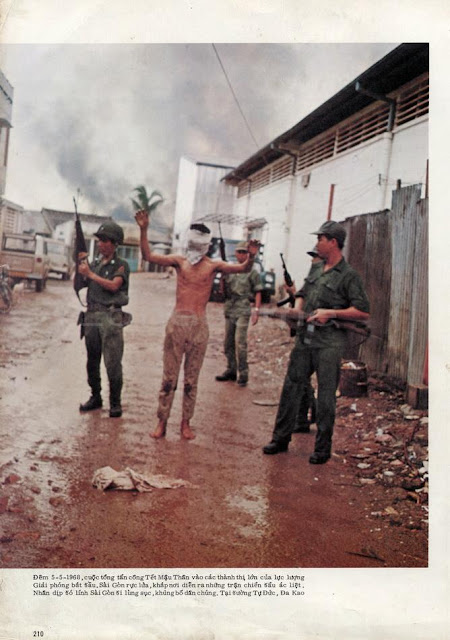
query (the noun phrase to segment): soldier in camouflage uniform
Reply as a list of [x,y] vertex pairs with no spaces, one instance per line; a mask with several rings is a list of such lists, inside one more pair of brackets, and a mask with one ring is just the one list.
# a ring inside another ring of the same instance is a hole
[[120,417],[122,413],[121,400],[122,380],[122,358],[124,346],[123,337],[123,314],[120,308],[128,304],[129,264],[116,255],[117,246],[123,242],[123,229],[112,221],[102,224],[96,233],[100,255],[91,266],[86,262],[87,254],[79,254],[78,272],[86,279],[87,293],[87,307],[82,324],[87,352],[87,366],[88,382],[91,389],[91,396],[88,401],[80,405],[80,411],[85,412],[102,407],[100,367],[101,357],[103,356],[109,382],[110,402],[110,417]]
[[323,261],[313,265],[301,290],[296,294],[297,300],[296,309],[305,311],[309,316],[306,323],[297,333],[295,346],[292,350],[281,396],[271,443],[263,447],[264,454],[275,454],[287,451],[298,413],[300,398],[308,383],[312,373],[316,372],[318,385],[317,413],[316,417],[317,429],[314,452],[309,459],[310,464],[322,464],[327,462],[331,455],[331,447],[336,405],[336,391],[338,386],[341,361],[346,340],[346,331],[327,322],[332,319],[365,322],[369,317],[369,303],[360,276],[343,258],[342,251],[346,235],[344,227],[333,221],[326,221],[315,234],[319,237],[315,248]]
[[[248,382],[247,335],[250,317],[252,317],[252,324],[256,324],[258,320],[258,313],[261,303],[261,292],[263,288],[259,274],[254,269],[250,272],[226,276],[226,286],[227,298],[225,302],[225,331],[224,350],[227,360],[227,370],[222,374],[215,377],[217,381],[237,380],[238,385],[246,386]],[[240,242],[236,247],[235,252],[236,258],[240,264],[248,258],[247,242]],[[255,297],[255,307],[252,315],[250,300]]]

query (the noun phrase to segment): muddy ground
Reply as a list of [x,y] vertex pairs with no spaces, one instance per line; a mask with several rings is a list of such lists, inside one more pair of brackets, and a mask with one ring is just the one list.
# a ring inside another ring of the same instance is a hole
[[[148,436],[155,425],[156,404],[162,371],[162,345],[165,325],[174,303],[175,280],[144,273],[132,275],[130,311],[135,319],[125,331],[123,418],[109,419],[107,402],[102,410],[80,415],[77,406],[89,396],[85,375],[85,351],[75,323],[80,307],[70,284],[52,279],[43,293],[26,290],[18,298],[10,314],[0,316],[0,381],[1,411],[0,442],[0,561],[5,568],[49,567],[427,567],[428,487],[427,414],[406,407],[402,390],[370,374],[368,398],[339,397],[332,459],[324,466],[309,465],[315,434],[294,434],[288,453],[265,457],[260,448],[270,440],[279,394],[293,340],[282,321],[263,318],[249,333],[250,384],[245,388],[215,381],[214,376],[224,370],[222,305],[209,303],[210,342],[200,379],[197,407],[192,424],[197,436],[192,442],[179,439],[180,393],[176,396],[166,438],[157,442]],[[148,492],[99,490],[92,486],[93,473],[104,466],[185,481],[185,486]]]

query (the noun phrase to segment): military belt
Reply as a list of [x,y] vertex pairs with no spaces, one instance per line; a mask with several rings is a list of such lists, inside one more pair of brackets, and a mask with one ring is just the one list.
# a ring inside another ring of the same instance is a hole
[[106,305],[99,303],[89,303],[87,309],[88,312],[106,312],[110,311],[119,310],[121,309],[121,305]]

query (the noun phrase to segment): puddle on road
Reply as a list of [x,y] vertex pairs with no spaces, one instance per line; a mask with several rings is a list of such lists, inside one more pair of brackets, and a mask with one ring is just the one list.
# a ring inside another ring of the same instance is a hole
[[262,537],[265,533],[268,524],[267,518],[268,505],[265,488],[255,485],[256,486],[245,485],[235,492],[226,496],[225,501],[228,507],[238,512],[238,517],[234,516],[229,520],[236,528],[239,535],[246,538],[255,538]]

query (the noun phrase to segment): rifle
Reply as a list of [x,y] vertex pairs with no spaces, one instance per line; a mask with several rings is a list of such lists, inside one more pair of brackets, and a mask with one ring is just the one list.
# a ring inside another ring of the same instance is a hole
[[75,264],[75,272],[73,284],[76,294],[81,304],[85,306],[81,301],[79,294],[79,291],[87,285],[84,277],[78,272],[79,260],[79,253],[87,253],[87,247],[83,232],[79,215],[77,209],[77,204],[75,198],[73,198],[75,211],[75,233],[74,254],[73,256]]
[[[283,269],[284,278],[286,286],[293,287],[293,281],[291,276],[287,269],[282,253],[280,253]],[[277,303],[277,307],[280,307],[288,303],[289,303],[290,307],[294,309],[295,303],[295,298],[293,294],[289,293],[287,298],[278,302]],[[296,329],[291,323],[290,328],[290,336],[293,337],[296,335]]]
[[[281,261],[282,261],[284,280],[287,287],[292,287],[294,283],[290,274],[287,269],[282,253],[280,253]],[[295,305],[295,298],[293,294],[289,293],[287,298],[277,303],[277,307],[280,307],[284,305],[289,302],[290,306],[293,308]]]
[[[225,300],[229,299],[230,295],[228,283],[226,280],[226,275],[222,272],[221,276],[219,288],[220,293],[222,294]],[[226,257],[225,244],[222,234],[220,221],[218,222],[219,232],[219,246],[221,258],[225,263],[227,261]]]
[[[283,320],[288,323],[289,326],[298,328],[303,326],[310,315],[302,311],[290,310],[266,309],[260,309],[259,315]],[[371,332],[370,327],[366,323],[361,321],[331,319],[324,323],[308,323],[309,326],[318,326],[320,327],[331,326],[360,334],[366,339],[370,336]]]

